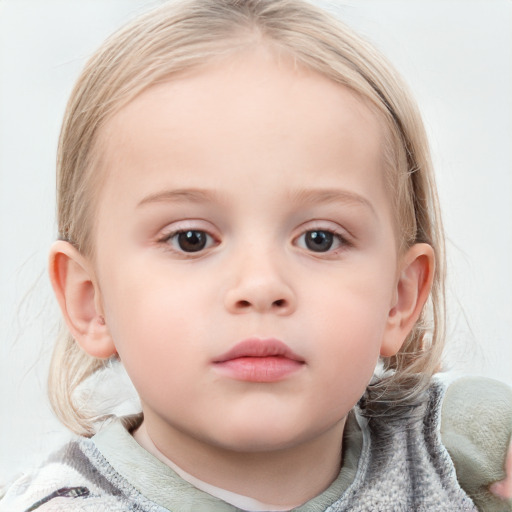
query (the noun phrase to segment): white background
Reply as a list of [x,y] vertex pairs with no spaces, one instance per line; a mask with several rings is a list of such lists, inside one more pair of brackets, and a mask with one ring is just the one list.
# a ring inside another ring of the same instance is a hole
[[[449,280],[449,308],[448,359],[451,369],[498,378],[512,384],[512,95],[512,3],[508,0],[357,0],[329,3],[345,21],[379,46],[407,79],[421,107],[431,140],[448,240]],[[0,482],[36,462],[67,435],[51,414],[46,397],[46,371],[58,317],[45,270],[47,250],[56,234],[54,215],[54,161],[59,128],[67,97],[86,58],[112,30],[157,1],[127,0],[0,0],[0,453]]]

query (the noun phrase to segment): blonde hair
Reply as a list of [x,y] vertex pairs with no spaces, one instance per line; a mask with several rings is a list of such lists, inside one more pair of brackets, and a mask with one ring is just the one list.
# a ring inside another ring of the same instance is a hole
[[[386,127],[385,158],[389,188],[393,193],[399,230],[399,243],[402,249],[419,242],[429,243],[434,249],[436,261],[434,281],[429,303],[398,354],[383,360],[384,375],[369,386],[365,401],[367,414],[378,414],[378,403],[393,408],[401,404],[410,404],[425,389],[430,378],[439,368],[444,338],[444,242],[434,179],[426,135],[417,107],[397,73],[376,49],[329,14],[301,0],[187,0],[166,4],[136,19],[109,38],[87,63],[71,95],[66,111],[59,143],[57,175],[59,238],[72,242],[84,255],[93,256],[94,248],[91,243],[96,208],[94,191],[106,173],[101,173],[99,130],[111,116],[145,89],[182,71],[190,70],[212,60],[238,51],[240,47],[261,44],[292,57],[296,63],[316,71],[353,91],[370,106]],[[105,364],[82,351],[64,328],[57,341],[51,364],[49,386],[50,400],[59,419],[78,434],[87,435],[94,433],[94,412],[74,402],[74,392],[81,383]]]

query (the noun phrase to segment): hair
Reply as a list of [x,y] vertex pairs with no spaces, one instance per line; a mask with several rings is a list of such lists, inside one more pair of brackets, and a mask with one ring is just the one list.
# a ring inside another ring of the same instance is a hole
[[[330,14],[302,0],[185,0],[165,4],[139,17],[111,36],[88,61],[73,90],[67,106],[59,142],[57,168],[57,207],[59,238],[71,242],[85,255],[94,257],[93,238],[97,197],[94,193],[106,173],[101,171],[101,127],[121,108],[150,86],[169,79],[175,74],[188,71],[255,45],[264,45],[274,51],[291,57],[297,65],[313,70],[350,89],[372,109],[385,128],[385,165],[388,185],[396,212],[399,250],[404,250],[416,243],[425,242],[433,247],[436,262],[431,294],[421,316],[398,353],[382,360],[383,374],[368,386],[364,401],[367,415],[378,415],[384,405],[386,411],[412,404],[425,390],[433,374],[439,370],[444,341],[444,240],[436,190],[427,139],[419,111],[398,73],[376,49]],[[64,327],[58,337],[50,368],[49,389],[50,401],[59,419],[77,434],[92,435],[98,418],[74,397],[77,387],[107,363],[85,354]]]

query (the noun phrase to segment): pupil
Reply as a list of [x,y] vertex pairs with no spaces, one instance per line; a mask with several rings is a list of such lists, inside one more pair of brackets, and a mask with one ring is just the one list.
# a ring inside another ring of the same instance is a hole
[[311,250],[317,252],[324,252],[330,249],[332,245],[333,241],[333,234],[329,232],[323,231],[311,231],[306,233],[306,237],[305,242],[307,247]]
[[178,234],[178,242],[181,249],[186,252],[196,252],[202,250],[206,246],[207,238],[204,232],[198,231],[186,231]]

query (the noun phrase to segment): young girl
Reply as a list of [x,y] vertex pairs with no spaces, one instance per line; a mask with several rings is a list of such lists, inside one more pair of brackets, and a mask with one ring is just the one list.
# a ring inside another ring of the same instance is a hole
[[[50,277],[68,329],[56,343],[49,390],[56,413],[65,424],[82,436],[51,457],[39,471],[16,482],[0,503],[0,511],[139,510],[143,511],[382,510],[511,510],[511,457],[506,457],[512,429],[512,391],[489,379],[461,379],[447,387],[432,376],[439,370],[443,339],[443,237],[426,138],[417,109],[397,74],[374,49],[325,13],[299,0],[192,0],[163,6],[132,23],[109,39],[87,65],[70,99],[60,140],[58,171],[59,238],[50,251]],[[121,360],[140,397],[143,413],[106,422],[76,400],[77,388],[111,361]]]

